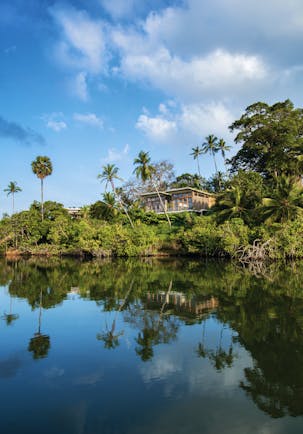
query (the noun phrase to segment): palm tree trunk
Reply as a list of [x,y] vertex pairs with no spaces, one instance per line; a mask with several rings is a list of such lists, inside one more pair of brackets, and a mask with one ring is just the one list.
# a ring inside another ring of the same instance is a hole
[[126,207],[124,206],[122,201],[119,196],[120,195],[117,195],[115,187],[113,182],[111,182],[112,190],[115,198],[118,198],[118,201],[121,207],[125,213],[129,221],[132,228],[134,229],[134,225],[130,217]]
[[40,336],[41,332],[41,326],[42,310],[42,288],[40,291],[40,295],[39,312],[38,329],[38,333]]
[[155,188],[160,202],[164,213],[166,217],[170,227],[171,229],[171,222],[169,217],[166,211],[165,206],[162,200],[161,196],[157,187],[155,183],[153,181],[154,188]]
[[216,161],[215,157],[215,153],[213,151],[212,153],[214,161],[215,169],[216,173],[218,173]]
[[199,162],[199,158],[197,156],[197,164],[199,176],[201,178],[200,166]]
[[44,204],[43,189],[43,178],[41,178],[41,217],[43,221],[44,218]]
[[12,214],[14,214],[14,207],[15,209],[14,204],[14,193],[12,193]]

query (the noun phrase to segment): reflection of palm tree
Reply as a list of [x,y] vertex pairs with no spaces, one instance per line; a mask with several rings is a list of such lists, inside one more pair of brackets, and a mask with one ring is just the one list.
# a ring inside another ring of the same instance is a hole
[[226,367],[231,367],[235,358],[233,351],[233,345],[232,347],[233,338],[231,338],[231,342],[228,351],[225,351],[222,346],[222,342],[224,327],[223,325],[220,332],[219,343],[215,351],[211,349],[207,349],[204,344],[204,336],[202,342],[198,344],[198,347],[196,351],[197,355],[202,358],[207,358],[213,364],[214,368],[218,371],[222,371]]
[[28,347],[28,351],[32,352],[33,354],[33,358],[36,359],[43,358],[47,356],[50,346],[50,336],[41,334],[41,330],[42,310],[42,291],[41,289],[40,294],[39,315],[38,326],[38,330],[35,334],[33,338],[31,338]]
[[98,340],[102,340],[104,343],[104,348],[109,349],[113,349],[119,346],[119,337],[123,335],[125,331],[121,331],[117,333],[115,332],[116,326],[116,322],[118,314],[120,313],[125,305],[133,286],[134,281],[132,281],[130,287],[127,292],[122,302],[117,310],[110,330],[109,331],[108,327],[106,323],[106,332],[100,333],[97,334],[97,338]]
[[13,322],[19,318],[19,315],[17,314],[13,314],[12,311],[12,298],[10,295],[10,309],[9,313],[4,313],[3,317],[5,320],[7,325],[11,325]]
[[159,316],[157,322],[156,319],[152,312],[149,312],[149,315],[144,314],[144,326],[142,332],[139,333],[136,339],[137,344],[140,345],[136,349],[136,353],[140,356],[142,361],[150,360],[153,356],[153,346],[162,343],[167,343],[176,337],[177,327],[172,318],[173,317],[168,316],[165,323],[164,322],[165,314],[164,310],[168,300],[172,287],[172,280],[171,280],[167,291],[165,294],[163,302],[159,312]]

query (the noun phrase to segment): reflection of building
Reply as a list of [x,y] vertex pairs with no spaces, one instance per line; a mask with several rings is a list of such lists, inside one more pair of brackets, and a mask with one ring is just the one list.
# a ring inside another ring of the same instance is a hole
[[176,313],[185,313],[197,316],[203,315],[212,311],[218,307],[218,299],[212,296],[201,300],[194,297],[188,299],[185,294],[181,292],[172,291],[168,293],[163,291],[155,293],[148,293],[147,298],[149,303],[154,303],[158,305],[162,305],[165,304],[173,307]]
[[[188,187],[178,188],[159,192],[165,209],[168,212],[195,211],[199,211],[201,212],[210,208],[215,202],[215,197],[212,193]],[[141,194],[141,200],[148,211],[153,211],[157,213],[164,212],[157,192],[147,193]]]

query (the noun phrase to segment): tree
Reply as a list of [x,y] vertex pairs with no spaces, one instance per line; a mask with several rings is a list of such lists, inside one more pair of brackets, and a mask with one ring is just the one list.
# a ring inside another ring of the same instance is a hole
[[289,220],[293,220],[300,214],[302,214],[303,202],[303,188],[296,178],[283,175],[277,179],[276,189],[275,187],[271,198],[263,198],[262,203],[263,216],[266,222],[279,222],[283,223]]
[[147,180],[151,180],[156,191],[164,213],[166,217],[170,227],[171,227],[171,222],[167,213],[163,202],[157,186],[156,182],[153,181],[153,176],[155,172],[155,168],[151,163],[151,159],[148,152],[140,151],[137,158],[135,158],[134,162],[135,168],[133,172],[136,176],[136,177],[141,179],[144,184]]
[[200,167],[199,162],[199,156],[203,154],[203,150],[198,146],[197,146],[193,148],[192,149],[192,153],[189,155],[193,156],[193,159],[196,160],[197,160],[197,165],[199,176],[201,177]]
[[44,178],[52,174],[53,169],[51,161],[49,157],[45,156],[38,156],[31,164],[32,170],[35,175],[40,179],[41,183],[41,215],[42,221],[44,218],[44,213],[43,188],[43,184]]
[[225,189],[226,186],[228,181],[227,177],[223,172],[219,171],[210,178],[208,180],[206,183],[206,190],[210,191],[211,192],[218,193]]
[[225,166],[226,164],[226,152],[228,152],[231,148],[232,147],[228,146],[224,140],[224,139],[221,138],[218,143],[218,149],[221,153],[222,157],[224,161]]
[[262,102],[258,102],[248,107],[243,115],[230,126],[231,132],[238,131],[235,142],[242,145],[237,154],[232,158],[228,162],[234,172],[240,169],[255,171],[268,178],[274,178],[282,174],[290,176],[294,176],[301,177],[303,170],[303,109],[295,109],[293,103],[289,100],[277,103],[271,106]]
[[214,210],[217,215],[217,220],[220,222],[233,218],[241,218],[247,221],[249,215],[249,211],[246,207],[245,194],[239,186],[234,186],[224,192],[218,197]]
[[126,207],[121,199],[121,198],[117,193],[115,186],[115,180],[122,180],[118,175],[118,173],[119,169],[113,164],[107,164],[102,167],[102,173],[98,175],[98,179],[102,180],[100,181],[106,183],[105,186],[105,193],[107,188],[108,184],[110,184],[112,189],[112,192],[115,198],[117,197],[119,203],[121,207],[124,211],[133,229],[135,227],[134,226]]
[[17,182],[13,181],[11,181],[6,189],[3,191],[7,193],[7,196],[12,195],[12,214],[14,214],[14,195],[17,193],[22,191],[22,190],[17,184]]
[[116,205],[117,205],[115,197],[113,193],[109,192],[105,192],[103,195],[103,200],[99,201],[98,201],[90,206],[90,210],[89,214],[92,218],[101,219],[109,221],[113,221],[113,220],[116,216],[118,212]]
[[215,171],[216,173],[218,172],[217,167],[215,155],[219,150],[217,137],[212,134],[205,138],[206,142],[203,143],[202,148],[202,152],[205,153],[209,153],[212,155],[214,162],[215,167]]
[[189,187],[199,189],[207,189],[207,182],[205,178],[201,177],[197,174],[184,173],[179,176],[177,176],[175,180],[170,184],[170,188],[176,188]]

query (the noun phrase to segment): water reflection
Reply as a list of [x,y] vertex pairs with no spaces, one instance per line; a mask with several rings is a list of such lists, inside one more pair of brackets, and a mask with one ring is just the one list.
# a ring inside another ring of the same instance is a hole
[[50,348],[50,337],[47,335],[41,333],[42,310],[43,295],[42,288],[40,291],[39,308],[38,325],[38,329],[34,336],[30,339],[28,347],[28,351],[32,352],[33,356],[34,359],[38,359],[46,357]]
[[12,312],[13,300],[13,298],[10,294],[10,304],[9,313],[6,312],[4,313],[2,318],[4,319],[7,325],[7,326],[12,325],[14,321],[16,321],[19,317],[19,315],[15,313]]
[[[243,366],[237,388],[265,414],[275,418],[303,415],[303,292],[302,288],[303,264],[286,264],[283,268],[274,264],[262,272],[242,269],[231,263],[203,263],[196,261],[118,261],[88,262],[57,260],[35,260],[12,262],[0,261],[0,283],[8,288],[10,303],[9,313],[4,312],[3,317],[8,325],[20,316],[14,312],[14,298],[24,299],[34,312],[38,312],[37,331],[26,346],[33,358],[39,360],[50,356],[62,331],[58,325],[55,339],[51,328],[47,327],[49,335],[42,332],[42,315],[44,310],[73,303],[78,306],[77,316],[87,309],[85,302],[93,302],[100,316],[87,327],[84,321],[81,330],[85,338],[100,341],[107,357],[113,357],[119,350],[126,354],[126,337],[129,341],[129,350],[143,366],[147,366],[166,349],[179,347],[178,340],[182,334],[188,333],[187,355],[193,363],[207,363],[207,367],[217,374],[231,371],[240,359],[244,364],[243,351],[249,353],[249,364]],[[9,355],[3,362],[4,368],[10,372],[7,361],[16,359]],[[52,334],[52,351],[50,352],[50,336]],[[172,375],[176,370],[168,368]],[[183,374],[180,366],[177,371]]]

